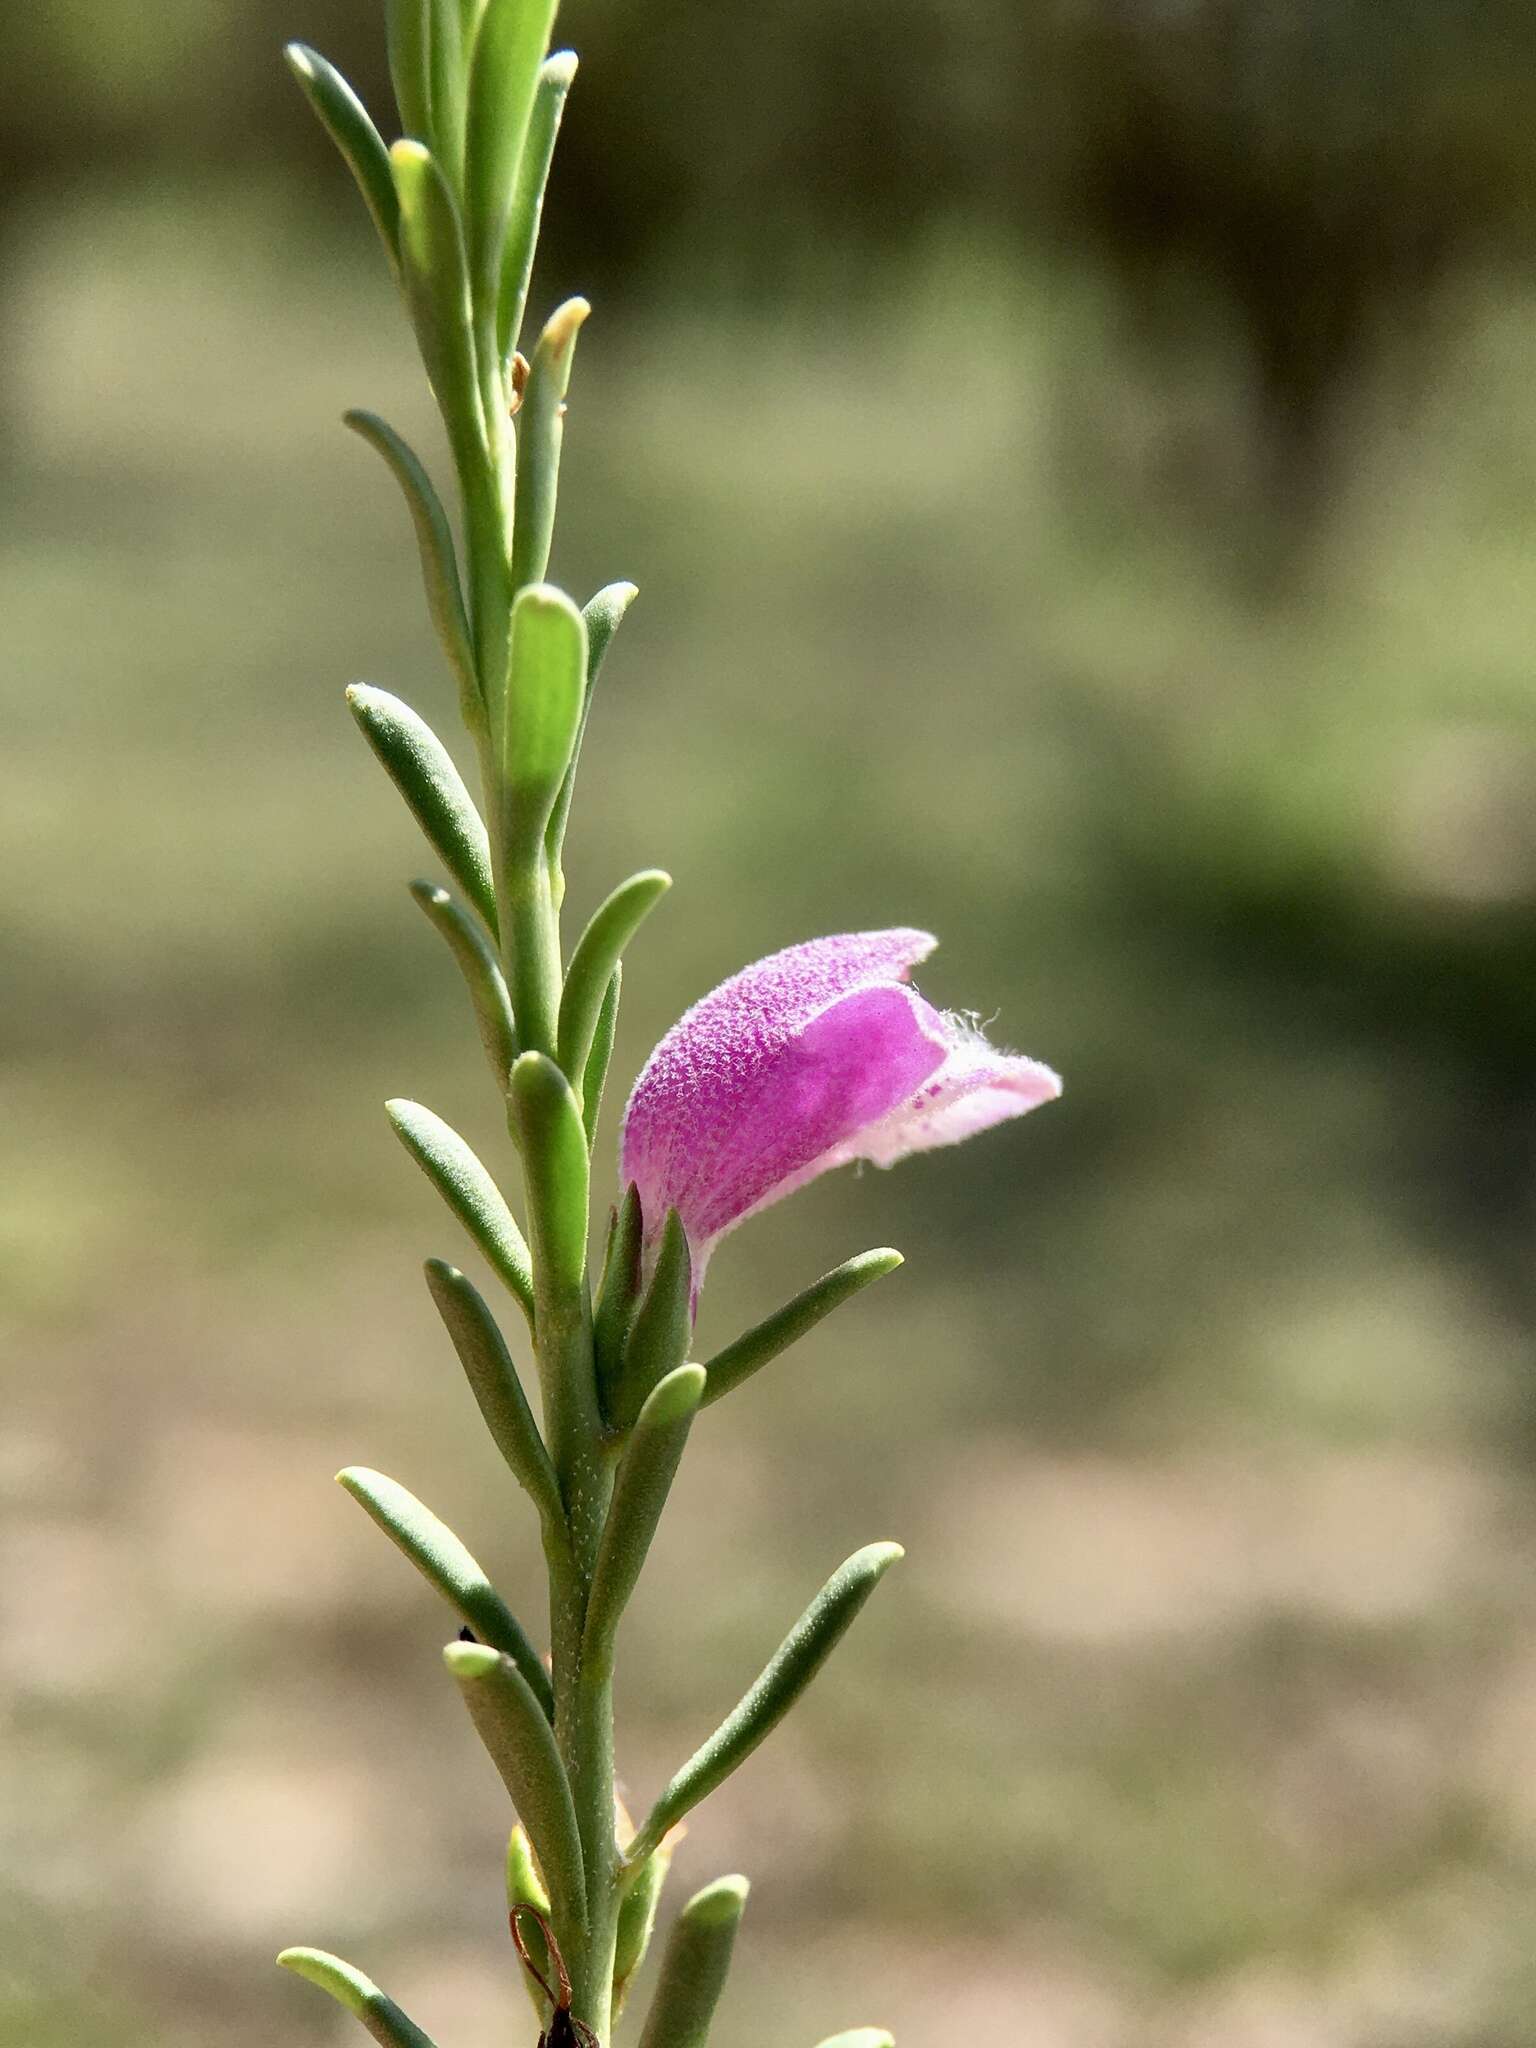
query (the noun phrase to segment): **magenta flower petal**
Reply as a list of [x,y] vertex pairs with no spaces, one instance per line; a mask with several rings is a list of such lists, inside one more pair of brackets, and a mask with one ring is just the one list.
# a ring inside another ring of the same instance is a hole
[[954,1142],[1059,1095],[1060,1079],[1040,1063],[992,1049],[974,1026],[933,1009],[909,984],[909,972],[937,943],[928,933],[899,929],[826,938],[791,947],[743,970],[693,1007],[657,1046],[639,1077],[625,1112],[621,1151],[624,1181],[638,1185],[648,1242],[654,1242],[669,1208],[677,1207],[689,1238],[697,1286],[715,1241],[744,1218],[836,1166],[864,1158],[884,1167],[910,1152]]

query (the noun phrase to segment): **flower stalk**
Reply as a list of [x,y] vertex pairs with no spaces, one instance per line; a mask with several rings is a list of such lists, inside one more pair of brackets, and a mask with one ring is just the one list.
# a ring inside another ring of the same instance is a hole
[[[339,1479],[465,1625],[443,1659],[512,1804],[505,1888],[520,1940],[508,1948],[550,2043],[582,2039],[604,2047],[651,1938],[680,1820],[756,1749],[817,1673],[900,1548],[868,1545],[834,1574],[739,1703],[631,1828],[616,1797],[613,1681],[622,1623],[697,1417],[901,1259],[888,1250],[847,1261],[701,1366],[689,1360],[697,1296],[714,1243],[746,1215],[833,1165],[951,1142],[1058,1092],[1050,1070],[992,1049],[918,998],[906,976],[934,942],[904,930],[818,941],[750,968],[692,1010],[654,1052],[625,1112],[622,1177],[594,1287],[592,1153],[629,946],[671,884],[659,870],[641,870],[594,908],[567,960],[562,934],[563,848],[596,679],[635,587],[616,581],[580,608],[549,577],[568,391],[586,300],[565,299],[523,348],[544,191],[576,58],[549,50],[554,0],[386,0],[385,29],[402,135],[391,147],[335,68],[302,45],[286,52],[300,86],[354,174],[398,285],[440,413],[457,486],[458,535],[424,461],[373,412],[345,416],[391,471],[412,519],[427,605],[479,767],[479,802],[427,722],[389,693],[360,683],[347,692],[352,714],[451,882],[410,885],[461,975],[505,1114],[522,1221],[494,1171],[431,1109],[405,1100],[387,1105],[395,1131],[523,1316],[538,1417],[492,1307],[456,1266],[430,1259],[427,1284],[489,1433],[537,1516],[548,1573],[549,1657],[541,1657],[525,1625],[452,1530],[392,1478],[351,1467]],[[673,1925],[640,2048],[704,2048],[746,1899],[746,1880],[731,1875],[692,1897]],[[426,2035],[364,1975],[323,1951],[300,1948],[279,1960],[344,2004],[387,2048],[433,2048]],[[570,2011],[547,2002],[569,1974]],[[889,2041],[869,2031],[837,2037],[846,2044]]]

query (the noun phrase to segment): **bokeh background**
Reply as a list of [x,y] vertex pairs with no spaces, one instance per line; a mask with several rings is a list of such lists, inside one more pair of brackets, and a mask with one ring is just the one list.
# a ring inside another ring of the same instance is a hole
[[[574,912],[636,864],[666,864],[679,885],[632,956],[618,1080],[686,1003],[746,959],[819,931],[910,921],[944,936],[924,988],[1066,1071],[1065,1103],[954,1153],[816,1187],[731,1240],[711,1269],[700,1346],[712,1347],[838,1257],[889,1240],[910,1263],[702,1425],[625,1644],[623,1773],[640,1801],[729,1705],[825,1571],[862,1540],[899,1535],[910,1550],[806,1705],[692,1827],[675,1890],[739,1866],[756,1882],[718,2048],[794,2048],[878,2019],[909,2048],[1515,2048],[1536,2004],[1536,1314],[1531,1241],[1536,1083],[1536,276],[1536,15],[1508,0],[568,0],[562,33],[581,50],[536,300],[591,291],[570,422],[558,576],[579,594],[622,574],[643,588],[605,674],[572,843]],[[362,402],[434,447],[425,395],[356,198],[277,60],[285,36],[316,41],[384,108],[379,26],[370,0],[61,0],[8,21],[0,80],[0,832],[3,1419],[0,1442],[0,2040],[9,2048],[331,2048],[353,2024],[269,1962],[292,1939],[354,1955],[449,2048],[530,2038],[498,1904],[502,1796],[438,1667],[443,1614],[329,1478],[344,1461],[379,1463],[445,1511],[522,1608],[536,1606],[536,1554],[420,1287],[417,1260],[461,1247],[379,1116],[385,1094],[420,1096],[496,1154],[496,1115],[449,967],[401,888],[425,856],[341,708],[342,684],[364,675],[451,724],[402,511],[381,468],[334,423]]]

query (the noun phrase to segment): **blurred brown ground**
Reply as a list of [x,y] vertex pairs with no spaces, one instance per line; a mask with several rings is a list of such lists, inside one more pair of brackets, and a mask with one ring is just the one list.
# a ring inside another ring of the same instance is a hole
[[[943,936],[924,989],[1066,1072],[1064,1104],[955,1153],[822,1185],[747,1227],[715,1260],[700,1331],[706,1349],[846,1252],[894,1241],[910,1264],[702,1426],[624,1644],[622,1771],[640,1802],[733,1700],[821,1576],[860,1541],[896,1535],[909,1552],[806,1705],[691,1828],[674,1894],[739,1867],[755,1886],[718,2048],[804,2048],[841,2025],[880,2020],[909,2048],[971,2040],[1059,2048],[1510,2048],[1530,2035],[1536,1883],[1536,1307],[1530,1279],[1536,966],[1533,317],[1509,124],[1513,41],[1456,108],[1495,195],[1455,244],[1371,287],[1310,422],[1264,374],[1257,313],[1194,229],[1123,247],[1124,207],[1065,214],[1043,169],[1002,207],[988,166],[1047,155],[1008,22],[973,9],[966,64],[921,70],[949,33],[939,13],[818,10],[629,13],[613,1],[566,17],[592,93],[541,295],[605,283],[577,368],[556,572],[577,593],[624,574],[643,590],[606,673],[573,831],[573,916],[634,865],[667,865],[678,887],[633,956],[614,1095],[682,1006],[744,960],[814,932],[905,921]],[[435,1326],[416,1262],[461,1248],[379,1116],[385,1094],[418,1095],[499,1156],[472,1028],[403,883],[425,860],[340,706],[354,675],[400,690],[449,730],[399,505],[335,417],[362,402],[434,447],[402,323],[274,54],[284,33],[369,51],[373,10],[181,3],[157,29],[78,5],[5,86],[15,171],[3,220],[1,917],[0,2042],[7,2048],[251,2048],[346,2041],[351,2023],[269,1964],[285,1941],[334,1946],[372,1972],[446,2048],[528,2038],[497,1898],[503,1800],[437,1665],[444,1617],[329,1477],[376,1462],[440,1508],[532,1616],[537,1553]],[[609,206],[650,163],[659,218],[628,262]],[[757,73],[701,85],[700,37],[782,72],[776,128]],[[1201,19],[1269,21],[1262,10],[1184,8],[1147,47],[1167,71]],[[1262,66],[1253,89],[1283,135],[1315,104]],[[1356,181],[1359,218],[1401,227],[1410,200]],[[1378,111],[1335,173],[1390,155]]]

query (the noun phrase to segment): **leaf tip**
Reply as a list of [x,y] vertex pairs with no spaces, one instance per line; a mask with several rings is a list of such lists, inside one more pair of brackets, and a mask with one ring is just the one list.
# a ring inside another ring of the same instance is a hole
[[484,1680],[498,1668],[502,1661],[502,1653],[485,1644],[456,1641],[445,1646],[442,1654],[446,1666],[452,1675],[462,1683],[472,1683]]
[[550,54],[541,66],[540,73],[542,78],[568,89],[576,74],[579,60],[574,50],[564,49]]
[[695,1926],[719,1926],[733,1923],[742,1917],[750,1887],[749,1880],[741,1874],[730,1874],[715,1881],[691,1897],[681,1909],[681,1917]]

